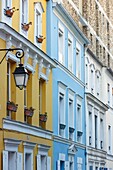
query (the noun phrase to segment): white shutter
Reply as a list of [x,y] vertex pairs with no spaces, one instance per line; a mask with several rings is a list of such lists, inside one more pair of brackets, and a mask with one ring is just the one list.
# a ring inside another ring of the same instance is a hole
[[37,155],[37,170],[41,170],[41,155]]
[[3,151],[3,170],[8,170],[8,151]]
[[69,170],[69,161],[65,161],[65,170]]
[[51,157],[48,156],[47,159],[47,170],[51,170]]
[[23,157],[22,153],[17,152],[17,170],[23,170]]
[[57,163],[57,170],[60,170],[60,160],[58,160]]

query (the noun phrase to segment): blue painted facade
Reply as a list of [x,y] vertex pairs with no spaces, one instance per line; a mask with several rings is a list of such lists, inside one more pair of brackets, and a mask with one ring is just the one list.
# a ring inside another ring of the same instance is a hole
[[[85,144],[86,139],[85,122],[85,96],[84,98],[85,88],[84,84],[85,76],[85,68],[84,45],[88,43],[87,39],[85,37],[76,24],[69,16],[65,10],[62,6],[52,2],[53,1],[49,1],[47,5],[47,51],[48,55],[55,60],[57,64],[57,68],[53,69],[53,81],[52,79],[53,85],[52,84],[53,92],[53,130],[54,134],[53,147],[53,151],[52,170],[76,170],[80,168],[83,170],[85,170],[85,149],[86,142]],[[64,41],[64,62],[62,65],[59,61],[59,47],[58,43],[59,39],[59,24],[63,25],[64,33],[63,31]],[[73,68],[73,72],[69,71],[68,66],[69,59],[68,58],[68,48],[69,34],[73,35],[72,36],[72,42],[73,42],[72,46],[73,64],[72,62]],[[70,134],[74,137],[70,138],[69,136],[70,133],[69,128],[71,123],[69,123],[70,116],[69,109],[69,102],[70,94],[72,94],[73,110],[73,125],[74,132]],[[65,98],[62,105],[64,106],[64,119],[62,118],[63,123],[65,126],[62,131],[60,120],[60,101],[59,96],[62,92],[59,89],[63,88],[64,94],[63,99]],[[81,75],[79,79],[76,76],[77,72],[76,67],[76,61],[77,49],[76,44],[79,42],[80,48],[80,61],[81,63],[80,70]],[[78,122],[77,113],[79,109],[77,110],[79,103],[80,99],[81,117],[81,132],[80,141],[78,141],[77,131]]]

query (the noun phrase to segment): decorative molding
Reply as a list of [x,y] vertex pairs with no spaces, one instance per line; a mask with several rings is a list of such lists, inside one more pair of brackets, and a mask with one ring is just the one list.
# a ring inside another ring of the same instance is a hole
[[53,138],[55,142],[56,141],[60,143],[60,142],[65,144],[68,145],[66,144],[70,145],[75,144],[77,148],[78,147],[84,149],[86,148],[86,145],[84,144],[79,143],[70,141],[69,139],[64,138],[60,136],[55,136],[54,134]]
[[33,65],[32,63],[33,67],[33,72],[32,73],[36,72],[35,71],[36,66],[38,62],[37,58],[37,54],[36,54],[33,59]]
[[48,152],[50,148],[50,146],[46,145],[39,144],[38,147],[38,154],[43,155],[48,155]]
[[29,56],[29,48],[26,48],[24,51],[25,55],[24,56],[24,67],[26,67],[28,62]]
[[18,140],[5,138],[4,141],[5,146],[5,150],[9,151],[13,151],[18,152],[18,146],[21,142],[21,140]]
[[18,63],[20,62],[20,59],[16,57],[13,53],[9,52],[8,53],[6,57],[6,60],[10,59],[15,62]]
[[[90,93],[85,93],[88,100],[87,103],[88,101],[88,105],[92,105],[92,106],[96,105],[97,107],[98,109],[98,107],[102,109],[104,112],[108,110],[108,106],[97,98],[93,95]],[[100,110],[100,109],[99,108],[99,110]]]
[[7,35],[6,45],[6,49],[8,49],[12,47],[12,36],[11,35]]
[[26,148],[33,149],[36,145],[36,143],[29,142],[24,142],[23,144],[25,149]]
[[65,161],[65,154],[61,153],[59,153],[59,160],[61,161]]
[[68,149],[68,154],[70,154],[75,155],[77,152],[78,151],[76,145],[75,144],[71,144]]
[[46,69],[46,73],[47,79],[48,79],[50,72],[50,64],[48,64]]
[[59,62],[55,59],[56,64],[58,64],[57,68],[61,69],[62,70],[70,77],[82,87],[86,87],[85,86],[84,82],[83,82],[79,79],[71,72],[64,66]]
[[27,134],[36,136],[41,137],[47,139],[52,139],[52,135],[53,133],[52,131],[44,130],[38,127],[29,125],[24,123],[11,120],[7,119],[3,119],[3,127],[4,129],[16,131],[21,133],[25,133]]
[[33,53],[38,55],[36,56],[38,57],[37,60],[42,59],[43,59],[43,61],[45,65],[50,64],[51,69],[52,68],[55,68],[57,66],[56,62],[52,59],[40,49],[35,46],[32,42],[27,39],[11,27],[5,23],[0,22],[0,37],[5,41],[7,41],[7,35],[10,35],[12,38],[12,46],[16,46],[15,47],[19,45],[20,44],[22,44],[23,47],[28,48],[29,48],[29,52],[31,49]]
[[42,72],[43,66],[43,60],[42,58],[39,62],[39,80]]

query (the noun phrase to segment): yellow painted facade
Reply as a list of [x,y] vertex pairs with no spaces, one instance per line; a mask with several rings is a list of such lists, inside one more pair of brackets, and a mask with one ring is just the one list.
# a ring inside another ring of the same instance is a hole
[[[50,148],[46,150],[47,154],[46,156],[50,156],[52,161],[52,145],[53,141],[52,136],[52,68],[55,67],[55,63],[47,57],[45,53],[46,51],[46,39],[43,40],[41,51],[38,46],[34,45],[34,30],[35,24],[34,15],[35,17],[34,11],[34,7],[36,3],[41,2],[36,0],[28,0],[28,21],[33,23],[32,24],[27,32],[27,36],[21,35],[19,24],[20,22],[20,11],[15,11],[11,19],[11,24],[5,22],[3,18],[4,17],[2,11],[4,9],[0,9],[0,25],[0,49],[6,49],[7,47],[14,48],[21,48],[25,50],[24,60],[23,58],[22,61],[24,64],[26,61],[26,67],[29,73],[29,78],[28,83],[26,88],[26,92],[23,90],[18,89],[15,85],[14,78],[12,73],[14,72],[15,68],[18,63],[14,57],[12,57],[15,52],[11,52],[4,60],[0,65],[0,126],[0,169],[2,170],[4,168],[3,157],[3,150],[7,150],[8,145],[9,146],[10,140],[15,141],[21,141],[17,147],[17,152],[22,153],[23,155],[23,165],[22,169],[24,169],[26,165],[25,159],[24,148],[24,142],[28,143],[28,148],[30,148],[30,144],[34,144],[33,151],[33,170],[39,169],[36,158],[39,152],[38,144],[45,148],[49,146]],[[45,38],[46,36],[46,0],[42,0],[41,4],[43,7],[44,11],[42,15],[42,34]],[[16,112],[10,111],[8,113],[7,107],[8,93],[7,88],[10,92],[9,100],[19,105]],[[31,107],[35,108],[33,116],[25,116],[24,110],[25,106],[25,101],[27,108]],[[47,112],[47,122],[41,122],[39,118],[39,111],[41,106],[42,108],[40,113],[45,114],[43,113]],[[20,10],[20,1],[12,0],[12,7]],[[8,66],[8,62],[10,66],[10,73],[9,78],[10,86],[8,86]],[[4,55],[5,55],[6,51],[0,52],[0,61]],[[44,80],[43,81],[42,87],[39,87],[40,80]],[[0,7],[3,8],[3,2],[0,1]],[[7,139],[9,143],[3,143]],[[41,60],[43,63],[41,66],[40,63]],[[42,96],[40,100],[39,93]],[[4,27],[2,30],[2,25]],[[41,90],[43,92],[38,92]],[[8,153],[12,151],[8,151]],[[7,22],[7,16],[6,19]],[[52,167],[52,165],[49,166]]]

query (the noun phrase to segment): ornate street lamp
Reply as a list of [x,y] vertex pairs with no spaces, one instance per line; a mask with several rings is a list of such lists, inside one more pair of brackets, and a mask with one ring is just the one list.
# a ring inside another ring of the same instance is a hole
[[11,49],[0,49],[0,51],[8,51],[6,53],[0,62],[0,65],[4,59],[9,51],[17,51],[15,55],[16,57],[20,59],[20,61],[19,65],[18,65],[13,73],[16,86],[21,90],[26,87],[28,79],[28,72],[27,71],[21,62],[21,58],[24,56],[24,52],[23,49],[19,48],[15,48]]

